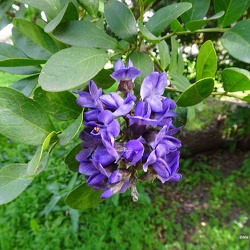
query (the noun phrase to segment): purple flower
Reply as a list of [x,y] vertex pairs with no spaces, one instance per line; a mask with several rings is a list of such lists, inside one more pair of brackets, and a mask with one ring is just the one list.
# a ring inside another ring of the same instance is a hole
[[167,84],[167,80],[166,73],[159,74],[158,72],[154,72],[150,74],[143,80],[143,82],[141,86],[140,95],[143,101],[146,101],[150,106],[152,111],[157,112],[161,112],[163,108],[162,105],[162,100],[166,97],[161,97],[164,92],[165,88]]
[[152,166],[156,173],[158,178],[163,182],[170,180],[177,180],[177,176],[181,177],[176,171],[178,170],[179,158],[179,153],[178,149],[182,146],[179,140],[167,134],[167,131],[170,126],[164,126],[155,137],[155,140],[148,144],[153,148],[147,159],[146,163],[143,164],[143,171],[147,172],[149,166]]
[[128,94],[125,99],[125,100],[120,96],[116,93],[112,92],[113,93],[102,95],[100,98],[100,99],[105,106],[105,108],[113,112],[113,116],[116,117],[122,116],[125,115],[130,112],[133,107],[134,103],[134,102],[136,98],[133,94],[129,93]]
[[138,140],[130,140],[125,144],[125,148],[126,148],[122,154],[122,156],[126,161],[127,162],[132,165],[136,163],[142,158],[144,151],[144,147],[142,143]]
[[131,60],[129,60],[128,65],[128,67],[127,68],[122,60],[119,60],[115,63],[114,68],[114,73],[111,74],[111,77],[119,83],[121,81],[126,81],[130,80],[133,82],[137,76],[139,76],[141,72],[137,69],[133,67],[133,64]]
[[119,134],[120,130],[120,126],[118,122],[113,118],[112,112],[108,110],[103,110],[105,111],[101,111],[97,118],[97,121],[91,121],[86,123],[86,126],[92,128],[91,135],[95,137],[101,138],[103,143],[107,149],[109,153],[115,157],[117,161],[119,157],[114,147],[114,143],[115,139]]
[[131,92],[134,87],[134,83],[133,83],[136,77],[140,75],[141,71],[133,67],[133,63],[129,59],[128,66],[127,68],[122,60],[119,60],[115,63],[114,68],[114,73],[110,76],[114,79],[119,83],[118,90],[125,94],[125,95],[130,92]]
[[102,89],[98,89],[97,86],[94,81],[91,80],[89,83],[89,92],[84,91],[80,91],[78,92],[79,96],[77,99],[77,104],[80,106],[87,108],[95,108],[102,109],[102,106],[100,101],[99,98],[102,94]]

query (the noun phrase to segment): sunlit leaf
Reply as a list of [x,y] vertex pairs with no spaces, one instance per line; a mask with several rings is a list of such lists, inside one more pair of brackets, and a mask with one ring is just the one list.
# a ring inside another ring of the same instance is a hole
[[217,57],[212,41],[208,40],[201,46],[198,56],[196,66],[196,79],[197,81],[204,78],[209,77],[214,77],[215,74],[217,69]]
[[214,82],[212,78],[205,78],[201,80],[200,80],[193,84],[183,92],[180,96],[177,101],[177,105],[183,107],[191,106],[195,105],[199,103],[209,96],[213,90],[214,86]]
[[221,76],[222,76],[223,84],[223,88],[228,92],[232,92],[241,91],[250,90],[250,72],[246,70],[239,68],[231,67],[233,68],[227,68],[223,70]]

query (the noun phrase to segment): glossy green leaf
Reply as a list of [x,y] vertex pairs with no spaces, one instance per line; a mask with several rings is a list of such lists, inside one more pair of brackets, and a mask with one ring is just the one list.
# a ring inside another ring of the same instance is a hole
[[12,164],[5,166],[0,169],[0,205],[5,204],[11,201],[20,195],[28,186],[33,180],[32,178],[28,179],[24,179],[20,176],[26,171],[28,165],[24,164],[16,163],[17,164]]
[[158,43],[160,40],[160,38],[153,35],[140,21],[138,21],[138,25],[139,29],[142,34],[142,35],[146,41],[153,43]]
[[[105,51],[97,49],[85,47],[70,47],[72,48],[65,49],[53,55],[48,61],[43,68],[39,78],[39,82],[44,90],[49,91],[57,92],[72,89],[79,86],[84,83],[91,79],[102,69],[104,65],[108,62],[109,58]],[[64,59],[67,58],[67,60]]]
[[188,3],[192,4],[192,8],[191,8],[183,14],[182,14],[181,18],[184,23],[186,23],[190,21],[195,20],[203,19],[206,15],[208,11],[210,4],[210,0],[183,0],[180,2],[190,2]]
[[83,113],[81,113],[77,119],[73,122],[64,130],[60,136],[59,144],[64,146],[65,145],[69,143],[71,139],[73,139],[79,131],[82,125],[83,117]]
[[239,22],[234,26],[230,29],[224,33],[221,39],[222,43],[226,50],[228,50],[229,54],[231,55],[235,58],[241,61],[248,63],[250,63],[250,37],[248,32],[250,29],[250,20],[244,20]]
[[239,0],[231,0],[223,1],[213,0],[213,4],[214,6],[215,12],[225,11],[225,15],[223,16],[219,19],[218,20],[219,25],[223,27],[227,27],[228,26],[239,19],[249,7],[250,5],[250,0],[243,0],[245,1]]
[[196,68],[196,79],[197,81],[203,78],[210,77],[214,77],[215,74],[217,69],[217,57],[212,41],[208,40],[201,46],[197,59]]
[[0,133],[13,140],[17,142],[32,145],[41,145],[50,132],[54,130],[54,128],[47,114],[39,104],[32,99],[28,98],[17,90],[5,87],[0,87]]
[[207,19],[201,20],[193,20],[189,22],[188,21],[185,25],[190,31],[194,31],[199,29],[208,23],[213,20],[215,20],[219,18],[224,15],[225,12],[223,11],[220,12],[211,17]]
[[50,56],[58,51],[58,49],[53,39],[46,33],[45,33],[43,29],[34,23],[23,19],[16,18],[13,20],[13,24],[15,28],[13,30],[13,37],[16,45],[27,55],[32,58],[38,59],[42,59],[47,60]]
[[114,80],[110,75],[114,72],[108,69],[106,70],[107,69],[102,69],[93,79],[93,80],[97,85],[99,88],[106,89],[110,87],[114,84]]
[[28,164],[27,169],[27,176],[32,176],[36,175],[41,161],[42,159],[42,155],[45,150],[46,150],[50,143],[52,138],[56,136],[56,132],[54,131],[53,131],[46,137],[42,145],[38,147],[38,148],[35,154],[31,160]]
[[57,15],[60,11],[62,7],[61,6],[60,0],[24,0],[20,0],[18,1],[22,3],[36,8],[40,10],[45,12],[45,13],[48,17],[53,18],[57,16]]
[[77,0],[81,5],[88,13],[88,14],[92,16],[96,16],[98,12],[99,8],[99,0]]
[[170,5],[169,5],[157,11],[149,20],[145,26],[153,35],[158,36],[159,36],[168,25],[182,14],[188,10],[192,7],[192,4],[188,3],[178,3]]
[[98,190],[94,190],[92,189],[94,188],[89,186],[85,183],[81,185],[74,190],[66,197],[65,202],[68,205],[72,208],[74,209],[81,210],[91,208],[96,206],[104,200],[100,199],[100,196],[103,191]]
[[212,78],[205,78],[201,80],[200,80],[193,84],[183,92],[180,96],[177,101],[177,105],[183,107],[191,106],[195,105],[199,103],[209,96],[212,92],[214,87],[214,82]]
[[250,90],[250,72],[244,69],[232,67],[233,68],[227,68],[223,70],[221,75],[222,77],[223,82],[223,86],[224,90],[228,92],[232,92],[241,91]]
[[38,75],[34,75],[20,80],[16,82],[12,85],[10,87],[15,89],[21,92],[26,96],[29,97],[37,85],[38,83]]
[[86,21],[82,20],[84,21],[72,21],[61,24],[54,30],[54,36],[60,41],[73,46],[86,47],[93,47],[110,49],[114,49],[120,46],[119,45],[117,41],[117,40],[107,35],[103,30],[98,27],[93,23]]
[[80,163],[75,159],[76,155],[82,150],[82,146],[79,144],[77,145],[69,152],[65,158],[64,163],[65,161],[65,163],[71,171],[78,172],[79,167]]
[[170,73],[169,75],[171,79],[171,82],[177,90],[184,91],[189,87],[190,87],[190,83],[188,79],[186,79],[188,78],[182,75],[183,74],[174,73]]
[[126,41],[127,41],[133,44],[136,44],[137,40],[137,30],[136,21],[134,16],[130,9],[124,4],[118,1],[112,0],[106,2],[104,8],[104,12],[106,19],[107,22],[112,31],[118,36]]
[[159,52],[161,65],[162,65],[163,69],[166,69],[170,63],[170,54],[168,45],[165,41],[161,41],[158,45]]
[[133,51],[129,56],[135,68],[139,69],[141,72],[141,73],[135,80],[135,86],[134,91],[137,93],[139,93],[140,89],[140,87],[144,78],[149,74],[154,71],[154,66],[153,62],[149,56],[149,55],[146,54],[138,51]]
[[48,33],[52,32],[59,24],[64,22],[74,20],[78,20],[78,11],[74,4],[71,2],[69,2],[60,12],[56,17],[45,26],[44,31]]
[[83,109],[76,104],[76,99],[75,95],[74,95],[68,91],[56,92],[49,92],[45,91],[38,87],[35,91],[34,95],[34,99],[50,114],[54,117],[59,120],[68,120],[75,119],[78,117],[82,110]]

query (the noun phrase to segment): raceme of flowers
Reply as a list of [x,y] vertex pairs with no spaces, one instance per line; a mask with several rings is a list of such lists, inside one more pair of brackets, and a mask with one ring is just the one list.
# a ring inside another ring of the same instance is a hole
[[180,130],[172,124],[173,119],[177,114],[173,111],[176,107],[175,103],[172,99],[162,96],[167,85],[167,77],[166,73],[153,72],[145,77],[141,85],[140,95],[137,99],[133,93],[134,81],[140,74],[140,70],[135,68],[130,60],[127,67],[122,60],[118,60],[115,64],[114,69],[114,73],[110,76],[119,83],[117,92],[112,92],[108,94],[103,94],[102,89],[98,88],[94,81],[90,80],[88,91],[78,91],[77,104],[84,108],[84,129],[79,136],[82,141],[82,150],[77,154],[76,159],[80,164],[79,169],[79,173],[84,174],[87,180],[87,184],[97,190],[104,190],[100,198],[108,198],[117,193],[122,193],[130,188],[133,201],[138,201],[138,193],[136,187],[136,180],[147,181],[151,181],[157,178],[163,183],[167,181],[177,181],[182,177],[178,172],[181,142],[173,136]]

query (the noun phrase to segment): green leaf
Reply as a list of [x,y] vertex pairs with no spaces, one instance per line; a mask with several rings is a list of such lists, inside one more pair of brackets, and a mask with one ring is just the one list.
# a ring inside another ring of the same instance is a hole
[[27,97],[18,91],[10,88],[4,87],[0,87],[0,133],[13,140],[17,142],[32,145],[41,145],[49,133],[54,130],[54,128],[47,114],[38,103],[31,99]]
[[250,20],[244,20],[239,22],[234,26],[230,29],[224,33],[221,39],[222,43],[226,50],[228,50],[229,54],[233,56],[235,58],[241,61],[248,63],[250,63],[250,37],[248,33],[248,30],[250,30]]
[[232,92],[241,91],[250,90],[250,72],[246,70],[239,68],[231,67],[233,68],[227,68],[223,70],[221,75],[222,77],[223,82],[223,86],[224,90],[228,92]]
[[188,21],[185,25],[190,31],[194,31],[199,29],[208,23],[213,20],[215,20],[219,18],[224,15],[225,12],[223,11],[220,12],[211,17],[207,19],[201,20],[193,20],[189,22]]
[[213,1],[215,12],[224,11],[225,11],[225,15],[223,16],[219,19],[218,20],[219,25],[223,27],[226,27],[239,19],[249,7],[250,5],[250,0],[243,0],[245,1],[237,0],[233,0],[221,1],[215,0]]
[[173,122],[174,126],[179,127],[186,125],[187,121],[187,116],[188,108],[184,107],[177,107],[175,110],[175,112],[179,115],[175,117],[174,116]]
[[36,60],[28,58],[23,52],[16,47],[11,45],[7,44],[0,43],[0,67],[13,67],[26,66],[30,66],[42,64],[46,62],[45,60]]
[[183,0],[180,2],[188,2],[192,4],[192,8],[190,9],[181,16],[182,21],[185,23],[190,22],[188,21],[203,19],[206,15],[208,11],[210,4],[210,0]]
[[59,13],[61,9],[61,5],[60,0],[49,0],[51,1],[45,0],[20,0],[18,1],[22,3],[36,8],[40,10],[45,12],[45,14],[51,18],[52,18],[56,17],[58,13]]
[[[0,43],[0,61],[4,61],[7,60],[7,62],[13,60],[21,59],[25,59],[30,60],[21,50],[14,46],[9,44],[4,43]],[[23,66],[17,67],[11,67],[7,66],[9,67],[0,67],[0,70],[8,72],[14,74],[32,74],[37,73],[40,71],[40,67],[36,67],[32,66],[28,67]]]
[[184,91],[189,87],[190,87],[190,83],[188,79],[184,76],[181,74],[175,73],[171,73],[169,74],[170,78],[172,78],[171,82],[177,90]]
[[[104,51],[97,49],[85,47],[80,48],[76,47],[70,47],[72,48],[65,49],[53,55],[48,61],[43,68],[39,78],[39,82],[43,89],[47,91],[52,91],[57,92],[72,89],[79,86],[84,83],[93,78],[103,67],[107,63],[109,59],[108,55]],[[67,60],[64,59],[67,58]]]
[[34,98],[44,109],[45,110],[54,117],[59,120],[68,120],[75,119],[78,117],[82,110],[82,108],[77,105],[75,95],[67,91],[59,92],[49,92],[45,91],[40,88],[36,88],[34,95]]
[[22,173],[26,171],[28,165],[24,164],[16,163],[17,164],[12,164],[5,166],[0,169],[0,205],[5,204],[11,201],[20,195],[28,186],[33,180],[32,178],[28,179],[24,179],[21,177]]
[[136,21],[134,16],[130,9],[124,4],[118,1],[112,0],[114,1],[110,0],[105,3],[104,10],[104,12],[106,19],[107,22],[112,31],[118,36],[123,39],[133,44],[136,44],[137,40],[137,30]]
[[173,32],[180,32],[185,31],[185,30],[178,20],[179,19],[177,19],[173,20],[170,24],[170,27]]
[[83,117],[83,113],[81,113],[78,118],[67,127],[62,133],[60,137],[59,144],[64,146],[64,145],[68,144],[70,140],[74,138],[80,129],[82,125]]
[[26,66],[30,66],[43,64],[47,61],[45,60],[37,60],[26,58],[21,58],[23,59],[17,58],[10,58],[12,59],[8,59],[0,60],[0,67],[15,67]]
[[201,80],[200,80],[193,84],[183,92],[180,96],[177,101],[177,105],[183,107],[191,106],[195,105],[199,103],[209,96],[212,92],[214,87],[214,82],[212,78],[205,78]]
[[78,11],[74,4],[71,2],[69,2],[60,12],[56,17],[45,26],[44,31],[48,33],[52,32],[59,24],[64,22],[74,20],[78,20]]
[[80,163],[75,159],[76,155],[82,150],[82,146],[79,144],[77,145],[69,152],[65,158],[64,163],[65,161],[65,163],[71,171],[78,172],[79,167]]
[[108,69],[106,70],[107,69],[102,69],[93,79],[93,80],[97,85],[100,88],[106,89],[111,87],[114,83],[114,79],[109,76],[114,72]]
[[29,97],[37,85],[38,83],[38,75],[34,75],[20,80],[16,82],[12,85],[10,87],[15,89],[21,92],[26,96]]
[[88,13],[90,15],[94,17],[97,15],[99,8],[99,0],[77,0],[81,5]]
[[196,79],[197,81],[203,78],[210,77],[214,77],[215,74],[217,69],[217,57],[212,41],[208,40],[201,46],[197,59],[196,68]]
[[173,37],[171,37],[171,55],[169,69],[169,73],[177,73],[178,71],[178,54],[179,54],[178,52],[179,44],[177,40]]
[[84,21],[72,21],[61,24],[54,30],[54,36],[60,41],[73,46],[86,47],[93,47],[110,49],[114,49],[120,46],[119,45],[117,41],[117,40],[107,35],[103,30],[98,27],[93,23],[86,21],[82,20]]
[[14,33],[15,42],[20,49],[27,55],[32,58],[39,59],[48,59],[50,56],[58,51],[58,48],[55,43],[53,39],[46,33],[45,33],[43,29],[34,23],[28,21],[23,19],[16,18],[12,21],[14,26],[18,31],[14,31],[13,35]]
[[41,147],[40,145],[35,154],[31,160],[28,164],[27,171],[27,176],[31,177],[38,174],[38,170],[41,162],[43,153],[48,147],[52,139],[52,138],[56,136],[56,132],[54,131],[53,131],[46,137]]
[[135,86],[134,91],[137,93],[141,92],[140,91],[140,87],[144,78],[149,74],[154,71],[154,66],[153,62],[149,56],[150,55],[137,51],[133,51],[129,56],[131,60],[133,63],[134,67],[140,70],[141,70],[141,74],[135,79]]
[[169,5],[157,11],[149,20],[145,26],[153,35],[158,36],[159,36],[168,25],[182,14],[188,10],[192,7],[192,4],[188,3],[179,3],[175,4]]
[[138,21],[138,25],[139,29],[143,36],[146,41],[154,43],[158,43],[160,40],[161,39],[157,37],[152,34],[140,21]]
[[100,196],[103,191],[97,190],[93,190],[93,187],[91,187],[84,183],[71,192],[66,198],[65,201],[65,203],[71,207],[71,208],[79,210],[91,208],[96,206],[104,200],[100,199]]
[[170,54],[168,45],[165,41],[161,41],[158,45],[159,52],[161,65],[162,65],[163,69],[166,69],[170,63]]

